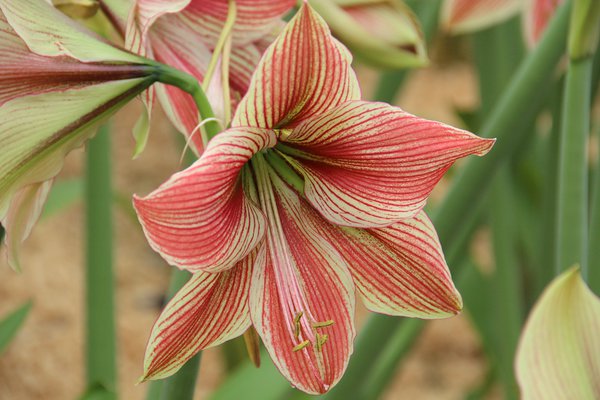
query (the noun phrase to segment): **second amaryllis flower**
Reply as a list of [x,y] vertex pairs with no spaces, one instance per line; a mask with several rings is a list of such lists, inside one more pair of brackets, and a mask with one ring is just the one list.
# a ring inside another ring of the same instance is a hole
[[158,379],[172,374],[196,352],[240,335],[253,324],[280,371],[298,388],[309,393],[324,393],[341,378],[350,356],[355,333],[353,322],[355,289],[370,310],[388,314],[438,319],[458,313],[463,304],[452,282],[435,230],[422,209],[431,190],[455,160],[470,154],[484,155],[494,143],[446,125],[421,119],[389,105],[362,101],[348,51],[333,38],[324,22],[309,6],[304,5],[263,57],[229,129],[213,139],[197,163],[175,175],[147,197],[134,199],[136,210],[151,246],[172,264],[195,273],[194,277],[170,302],[155,325],[147,348],[144,379]]

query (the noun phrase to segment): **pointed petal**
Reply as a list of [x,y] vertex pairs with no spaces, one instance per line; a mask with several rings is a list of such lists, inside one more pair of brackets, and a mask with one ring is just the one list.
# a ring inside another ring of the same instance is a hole
[[546,289],[531,312],[521,337],[516,357],[516,374],[524,400],[537,399],[551,400],[574,399],[600,399],[600,335],[600,299],[594,295],[581,279],[579,268],[572,268],[556,278]]
[[102,118],[106,118],[148,86],[147,80],[139,79],[128,80],[92,85],[84,88],[17,98],[3,104],[0,108],[0,120],[2,124],[0,138],[3,148],[0,154],[0,220],[5,217],[13,195],[23,187],[51,179],[60,171],[65,155],[95,134],[89,129]]
[[15,270],[20,270],[19,253],[20,246],[30,234],[33,227],[40,215],[50,190],[52,184],[52,180],[46,181],[26,186],[18,191],[12,199],[6,216],[0,221],[5,230],[5,236],[4,240],[7,247],[8,264]]
[[341,255],[346,259],[358,291],[361,295],[366,306],[372,311],[392,315],[423,318],[443,318],[455,315],[462,309],[462,300],[453,283],[435,229],[426,214],[422,210],[415,218],[403,220],[385,228],[373,229],[363,229],[347,228],[321,224],[328,227],[325,234]]
[[360,90],[354,73],[351,67],[351,57],[348,51],[333,38],[325,22],[306,3],[284,30],[278,38],[267,50],[258,66],[247,94],[241,102],[232,122],[232,126],[254,126],[270,128],[286,128],[298,123],[305,119],[316,116],[333,107],[349,100],[360,98]]
[[43,0],[3,0],[0,4],[0,8],[11,26],[27,44],[34,53],[45,56],[67,56],[85,62],[111,61],[144,64],[143,59],[135,55],[115,47],[89,30],[78,24]]
[[494,140],[480,138],[468,132],[437,122],[425,120],[383,103],[353,101],[344,104],[300,125],[284,141],[294,147],[281,150],[291,155],[289,159],[305,178],[305,195],[311,204],[331,222],[345,226],[368,227],[386,226],[401,219],[414,217],[425,204],[427,197],[446,171],[457,159],[472,154],[483,155],[492,147]]
[[229,268],[249,254],[262,238],[266,227],[263,214],[244,194],[241,176],[242,169],[249,159],[260,150],[274,146],[276,138],[272,132],[255,128],[229,129],[212,140],[200,159],[187,169],[174,175],[166,182],[145,198],[134,197],[134,203],[138,216],[150,245],[170,264],[192,271],[218,272]]
[[275,364],[283,375],[296,387],[308,393],[324,393],[340,379],[347,365],[355,334],[353,325],[354,303],[354,288],[345,262],[318,232],[310,216],[315,214],[308,205],[279,180],[270,186],[268,173],[263,170],[257,173],[261,205],[268,216],[269,224],[266,244],[260,249],[253,278],[250,299],[251,318],[254,325]]
[[248,304],[248,297],[255,255],[251,254],[229,270],[214,274],[201,272],[193,276],[189,281],[166,306],[154,326],[147,346],[144,367],[144,380],[165,378],[173,374],[200,350],[215,346],[241,335],[250,327],[250,320]]
[[562,4],[563,0],[526,0],[525,12],[523,18],[525,35],[527,43],[531,46],[535,45],[540,38],[548,22],[553,15],[557,7]]
[[445,0],[442,10],[441,17],[443,26],[452,32],[457,33],[466,33],[476,31],[501,22],[515,15],[521,10],[522,0]]

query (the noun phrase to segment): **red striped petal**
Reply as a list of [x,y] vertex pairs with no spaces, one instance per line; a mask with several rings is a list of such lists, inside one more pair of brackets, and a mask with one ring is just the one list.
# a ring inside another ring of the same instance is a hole
[[461,298],[453,283],[434,226],[422,210],[415,218],[401,221],[388,227],[376,229],[362,229],[338,227],[329,224],[325,234],[341,255],[346,259],[358,291],[361,295],[366,306],[372,311],[392,315],[425,318],[442,318],[457,314],[462,308]]
[[[257,174],[261,206],[268,216],[269,226],[266,243],[261,247],[253,278],[250,304],[252,321],[278,369],[293,385],[306,392],[316,394],[325,392],[341,378],[352,350],[352,344],[355,334],[353,325],[354,303],[354,288],[345,262],[336,251],[318,231],[313,222],[315,212],[288,187],[261,167]],[[276,179],[272,187],[269,179]]]
[[442,23],[449,30],[456,33],[463,33],[475,31],[495,24],[507,19],[516,14],[521,10],[522,4],[522,0],[445,0],[441,15]]
[[[287,12],[296,4],[296,0],[236,0],[237,10],[235,24],[233,28],[233,45],[245,45],[257,40],[270,31]],[[206,42],[211,45],[215,44],[222,30],[228,14],[228,0],[192,0],[183,13],[187,17],[196,21],[198,27],[198,31],[202,33]]]
[[472,154],[483,155],[492,147],[494,140],[480,138],[468,132],[440,123],[419,118],[387,104],[353,101],[344,104],[300,125],[284,141],[294,147],[282,150],[295,157],[291,161],[305,177],[305,195],[312,205],[333,223],[349,226],[362,227],[386,226],[401,219],[414,217],[425,204],[427,197],[446,171],[457,159]]
[[360,90],[354,73],[351,68],[351,57],[348,51],[333,38],[325,22],[309,6],[305,4],[276,40],[267,50],[258,66],[247,94],[240,104],[232,122],[233,126],[255,126],[269,128],[287,128],[349,100],[360,98]]
[[563,0],[527,0],[527,5],[525,8],[525,14],[523,18],[525,34],[528,43],[531,47],[540,39],[547,24],[553,15],[558,6],[563,3]]
[[220,344],[243,334],[250,325],[248,298],[255,254],[252,254],[227,271],[214,274],[201,272],[193,276],[190,280],[167,305],[154,325],[146,351],[143,379],[160,379],[172,375],[200,350]]
[[266,228],[263,213],[245,196],[242,184],[242,169],[248,160],[259,151],[274,145],[276,139],[272,132],[255,128],[231,129],[220,134],[212,140],[201,158],[189,168],[174,175],[156,190],[145,198],[134,197],[134,205],[150,245],[171,264],[192,271],[218,272],[230,268],[249,253],[263,237]]

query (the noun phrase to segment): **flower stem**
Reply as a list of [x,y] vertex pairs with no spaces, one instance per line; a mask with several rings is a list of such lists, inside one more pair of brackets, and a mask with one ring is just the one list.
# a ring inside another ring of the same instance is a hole
[[556,271],[558,275],[576,264],[581,266],[582,276],[585,280],[587,276],[588,202],[588,179],[587,144],[589,129],[589,109],[591,92],[590,88],[592,68],[592,57],[586,57],[575,60],[571,59],[568,69],[565,86],[565,96],[563,105],[559,160],[558,189],[557,241],[557,258]]
[[[214,119],[215,116],[208,98],[198,81],[192,75],[163,64],[153,62],[153,66],[156,76],[157,81],[164,84],[175,86],[188,93],[193,97],[199,112],[201,120]],[[207,135],[207,141],[211,139],[221,131],[220,127],[216,120],[210,120],[203,126]]]
[[114,299],[112,216],[112,201],[109,124],[100,127],[96,137],[89,142],[87,154],[86,183],[86,299],[86,340],[87,384],[89,388],[100,385],[110,394],[104,398],[111,399],[116,398],[116,352]]

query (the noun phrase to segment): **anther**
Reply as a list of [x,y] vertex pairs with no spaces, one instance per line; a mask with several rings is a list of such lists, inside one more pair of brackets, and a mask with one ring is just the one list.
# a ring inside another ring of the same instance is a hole
[[311,326],[316,329],[322,328],[330,326],[334,324],[334,321],[332,320],[326,320],[328,321],[318,322],[315,323]]
[[324,344],[326,343],[328,339],[328,335],[326,334],[320,335],[322,334],[317,333],[316,336],[316,348],[318,352],[321,352]]
[[297,340],[299,337],[301,327],[300,322],[301,317],[302,319],[303,314],[302,310],[295,315],[295,316],[293,320],[294,324],[294,335]]
[[304,341],[297,345],[291,350],[294,352],[296,352],[301,350],[307,347],[310,343],[310,341],[308,340],[304,340]]

